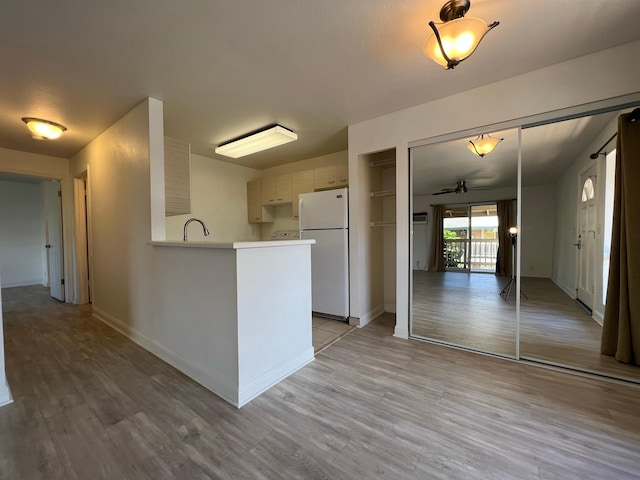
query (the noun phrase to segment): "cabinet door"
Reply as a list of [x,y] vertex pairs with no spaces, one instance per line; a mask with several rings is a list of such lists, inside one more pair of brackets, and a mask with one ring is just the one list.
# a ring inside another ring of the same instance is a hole
[[260,223],[262,220],[262,212],[261,189],[261,180],[259,179],[247,183],[247,200],[248,222],[251,223]]
[[171,216],[191,213],[191,201],[190,197],[191,183],[190,160],[190,144],[186,142],[168,137],[164,137],[164,149],[165,155],[164,162],[165,184],[165,216]]
[[313,192],[314,188],[314,173],[312,169],[307,171],[299,172],[292,175],[292,211],[294,220],[299,218],[299,194]]
[[276,203],[280,204],[285,203],[290,203],[292,200],[292,175],[280,175],[275,178],[275,191]]
[[344,186],[348,185],[348,165],[337,165],[336,168],[336,185],[339,186]]
[[336,185],[336,165],[329,165],[331,166],[322,167],[314,169],[314,189],[321,189],[334,188]]
[[276,181],[275,177],[264,177],[261,181],[261,193],[262,205],[271,205],[276,203]]

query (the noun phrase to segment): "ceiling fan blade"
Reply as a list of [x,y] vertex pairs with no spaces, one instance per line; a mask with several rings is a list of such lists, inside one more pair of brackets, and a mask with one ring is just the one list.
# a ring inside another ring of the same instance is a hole
[[447,189],[449,190],[445,190],[438,192],[431,194],[433,195],[441,195],[451,193],[455,193],[455,190],[451,189]]

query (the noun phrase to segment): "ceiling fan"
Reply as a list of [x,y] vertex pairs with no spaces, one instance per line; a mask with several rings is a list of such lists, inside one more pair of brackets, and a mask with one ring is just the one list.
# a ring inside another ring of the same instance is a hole
[[481,189],[483,187],[477,188],[471,188],[467,187],[465,180],[458,180],[454,188],[445,188],[438,192],[431,194],[434,195],[441,195],[445,194],[454,193],[458,194],[461,193],[465,193],[471,190]]

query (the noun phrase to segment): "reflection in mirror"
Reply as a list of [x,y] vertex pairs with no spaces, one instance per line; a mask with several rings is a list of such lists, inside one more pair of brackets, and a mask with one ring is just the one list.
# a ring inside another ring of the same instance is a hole
[[522,231],[521,276],[522,290],[529,298],[522,297],[520,320],[520,352],[522,358],[622,378],[640,381],[640,367],[620,363],[613,357],[599,354],[604,315],[612,218],[617,120],[622,111],[617,111],[524,129],[522,133]]
[[411,148],[413,207],[411,336],[505,356],[514,357],[516,353],[516,288],[508,289],[515,263],[513,237],[509,236],[509,228],[516,225],[517,168],[518,158],[518,129],[490,133],[492,137],[503,139],[492,152],[480,157],[468,149],[469,142],[477,136]]

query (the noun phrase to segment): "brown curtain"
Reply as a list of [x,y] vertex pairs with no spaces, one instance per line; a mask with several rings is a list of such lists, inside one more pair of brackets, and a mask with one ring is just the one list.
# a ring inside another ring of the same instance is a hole
[[434,272],[445,272],[444,249],[444,236],[443,227],[444,205],[433,205],[433,212],[432,243],[429,271]]
[[498,251],[496,265],[496,275],[507,276],[512,276],[512,240],[509,234],[509,228],[515,225],[512,213],[513,200],[497,200],[498,232]]
[[610,257],[609,277],[601,345],[601,353],[608,355],[613,355],[619,362],[640,364],[640,182],[640,120],[633,122],[629,121],[632,116],[639,117],[637,108],[632,114],[621,115],[618,121],[613,222]]

